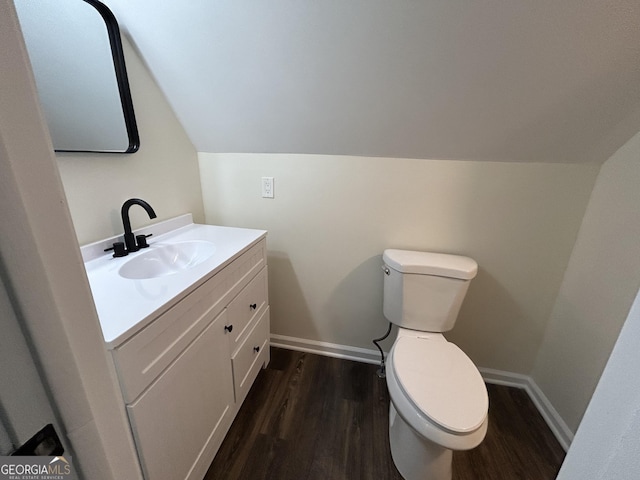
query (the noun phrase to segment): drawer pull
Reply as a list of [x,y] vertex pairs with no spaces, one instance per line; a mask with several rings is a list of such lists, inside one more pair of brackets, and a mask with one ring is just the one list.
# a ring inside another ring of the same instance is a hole
[[260,350],[260,346],[256,346],[253,348],[254,352],[258,353]]
[[225,325],[224,330],[227,332],[231,333],[233,329],[233,325]]
[[255,310],[257,308],[257,304],[255,303],[249,305],[250,309]]

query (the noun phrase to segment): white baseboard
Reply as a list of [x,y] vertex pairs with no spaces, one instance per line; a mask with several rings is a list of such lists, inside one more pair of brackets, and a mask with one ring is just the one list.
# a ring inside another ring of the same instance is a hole
[[270,337],[272,346],[293,350],[311,353],[338,358],[373,364],[379,364],[381,359],[380,352],[376,350],[330,343],[280,335],[272,334]]
[[543,392],[536,383],[530,376],[516,373],[480,367],[479,369],[486,383],[510,386],[524,389],[527,393],[556,438],[559,442],[565,451],[569,450],[574,434],[564,421]]
[[[546,396],[530,376],[511,372],[479,367],[480,372],[487,383],[509,386],[524,389],[565,451],[567,451],[573,439],[574,434],[562,419]],[[271,345],[277,347],[327,356],[373,364],[380,364],[380,353],[376,350],[330,343],[280,335],[271,334]]]

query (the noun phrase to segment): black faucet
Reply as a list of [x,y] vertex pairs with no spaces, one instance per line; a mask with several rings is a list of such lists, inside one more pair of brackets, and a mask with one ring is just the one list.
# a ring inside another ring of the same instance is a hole
[[147,246],[144,234],[139,237],[143,237],[136,243],[136,238],[132,232],[129,215],[129,208],[134,205],[139,205],[145,209],[148,214],[150,219],[156,218],[156,214],[151,206],[145,201],[137,198],[133,198],[124,202],[121,209],[121,214],[124,230],[124,240],[126,251],[127,253],[136,251]]

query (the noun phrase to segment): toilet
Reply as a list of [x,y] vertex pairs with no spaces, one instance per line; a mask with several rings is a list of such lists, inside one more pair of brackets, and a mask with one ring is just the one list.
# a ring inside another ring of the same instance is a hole
[[470,283],[477,273],[477,263],[471,258],[456,255],[388,249],[383,253],[384,286],[383,311],[386,318],[399,327],[397,337],[387,357],[386,376],[390,397],[389,434],[392,459],[405,480],[450,480],[452,472],[452,451],[472,449],[480,444],[485,437],[488,421],[488,397],[485,384],[477,368],[464,352],[454,344],[446,340],[442,333],[452,329]]

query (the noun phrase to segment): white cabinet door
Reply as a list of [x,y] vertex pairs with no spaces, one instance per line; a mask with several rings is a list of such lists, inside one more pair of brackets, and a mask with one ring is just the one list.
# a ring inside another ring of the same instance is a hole
[[234,402],[233,387],[227,340],[224,334],[226,310],[220,314],[140,397],[137,401],[127,407],[144,472],[147,480],[163,480],[202,479],[233,419]]

